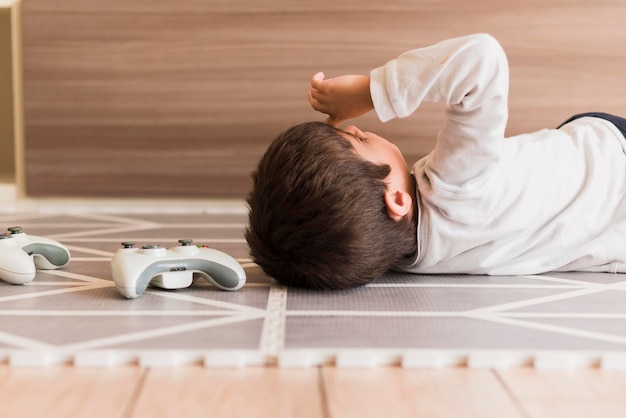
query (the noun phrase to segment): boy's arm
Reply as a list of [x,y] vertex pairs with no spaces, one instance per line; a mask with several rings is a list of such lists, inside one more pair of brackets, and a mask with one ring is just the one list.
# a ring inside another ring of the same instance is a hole
[[456,193],[469,192],[480,186],[491,172],[498,160],[508,114],[507,100],[508,94],[508,67],[506,56],[497,41],[489,35],[479,34],[444,41],[432,46],[407,52],[383,66],[372,71],[370,84],[371,94],[377,114],[382,121],[410,116],[423,101],[446,103],[446,120],[438,136],[435,148],[425,161],[420,162],[424,167],[426,176],[433,186]]
[[349,75],[328,79],[324,79],[324,74],[320,72],[314,75],[311,80],[311,88],[308,94],[310,104],[316,110],[328,115],[326,122],[336,127],[342,122],[348,119],[355,118],[368,112],[374,108],[370,92],[370,77],[361,75]]

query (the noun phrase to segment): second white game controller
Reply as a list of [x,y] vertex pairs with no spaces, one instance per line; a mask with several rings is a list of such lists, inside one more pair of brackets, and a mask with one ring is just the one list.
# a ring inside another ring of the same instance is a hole
[[37,270],[48,270],[61,268],[70,262],[70,251],[61,244],[53,240],[36,236],[28,235],[22,231],[21,227],[12,227],[8,229],[10,233],[0,235],[0,279],[13,284],[24,284],[34,280]]
[[135,298],[144,293],[148,285],[164,289],[179,289],[188,287],[192,284],[194,275],[200,276],[219,289],[233,291],[240,289],[245,284],[246,278],[244,270],[236,260],[227,254],[214,249],[192,245],[192,240],[179,240],[180,246],[167,249],[157,245],[145,245],[141,248],[134,247],[134,243],[122,243],[123,248],[119,249],[112,258],[111,263],[113,279],[118,291],[127,298]]

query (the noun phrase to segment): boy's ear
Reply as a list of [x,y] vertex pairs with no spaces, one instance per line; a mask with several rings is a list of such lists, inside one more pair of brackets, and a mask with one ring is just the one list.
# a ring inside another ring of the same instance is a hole
[[387,189],[384,196],[388,214],[393,220],[397,222],[401,220],[408,214],[411,209],[412,203],[412,199],[409,193],[399,190],[391,190]]

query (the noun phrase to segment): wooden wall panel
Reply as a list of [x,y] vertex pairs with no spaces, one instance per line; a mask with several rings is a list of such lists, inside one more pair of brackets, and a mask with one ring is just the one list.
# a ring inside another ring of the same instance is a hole
[[11,9],[5,6],[0,5],[0,183],[15,181],[14,148],[14,128],[13,79],[11,29]]
[[[572,113],[596,109],[626,115],[626,51],[626,7],[622,0],[600,0],[591,5],[582,0],[537,1],[453,0],[387,0],[306,1],[298,0],[155,0],[151,1],[95,0],[23,0],[27,193],[33,196],[244,197],[250,187],[249,174],[273,137],[294,122],[323,118],[310,109],[306,97],[310,76],[321,69],[329,76],[350,73],[365,73],[406,50],[472,32],[489,32],[499,39],[509,55],[511,70],[510,119],[508,135],[556,125]],[[441,107],[432,105],[406,120],[380,124],[371,113],[356,123],[396,141],[410,162],[429,151],[442,120]]]

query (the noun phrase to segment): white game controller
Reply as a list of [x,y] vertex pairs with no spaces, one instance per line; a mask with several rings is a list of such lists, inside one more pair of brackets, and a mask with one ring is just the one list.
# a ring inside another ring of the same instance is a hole
[[12,227],[8,229],[10,234],[0,234],[0,279],[13,284],[24,284],[32,281],[35,277],[37,269],[42,270],[58,269],[68,264],[70,260],[70,253],[68,249],[58,242],[46,238],[35,236],[30,236],[24,233],[20,227]]
[[111,263],[113,279],[118,291],[127,298],[135,298],[143,294],[148,285],[164,289],[179,289],[188,287],[193,283],[194,274],[202,277],[219,289],[231,291],[239,290],[246,283],[246,275],[240,264],[229,255],[214,249],[192,245],[192,240],[179,240],[180,246],[167,249],[158,245],[145,245],[141,248],[135,248],[133,243],[122,243],[123,248],[119,249],[112,258]]

